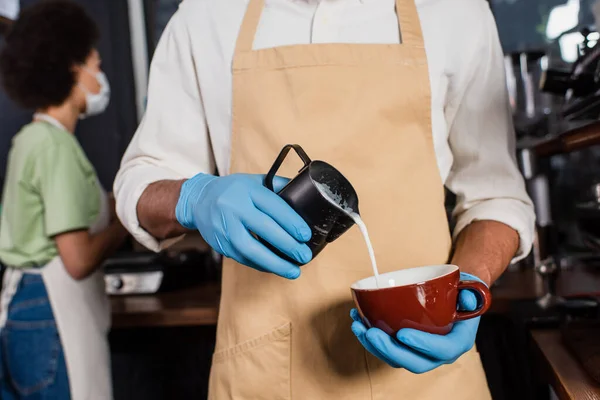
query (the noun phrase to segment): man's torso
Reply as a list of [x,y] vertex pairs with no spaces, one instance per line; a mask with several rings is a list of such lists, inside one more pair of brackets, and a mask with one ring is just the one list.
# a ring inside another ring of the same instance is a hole
[[[259,24],[254,43],[254,49],[313,43],[398,43],[400,34],[393,0],[357,0],[335,1],[295,0],[266,0],[266,5]],[[229,164],[231,143],[231,66],[237,35],[246,7],[246,0],[211,1],[207,0],[189,0],[182,4],[190,39],[194,61],[217,167],[221,173],[227,173]],[[424,0],[417,1],[428,59],[431,90],[432,118],[432,128],[438,165],[443,182],[447,178],[453,162],[451,149],[448,143],[448,130],[453,112],[465,86],[464,82],[472,60],[482,42],[471,35],[458,18],[468,18],[469,7],[488,7],[483,0]]]

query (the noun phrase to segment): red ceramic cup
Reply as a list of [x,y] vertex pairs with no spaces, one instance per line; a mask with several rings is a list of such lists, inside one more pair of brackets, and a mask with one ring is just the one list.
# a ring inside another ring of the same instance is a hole
[[[374,276],[355,282],[351,287],[354,301],[363,320],[368,327],[376,327],[393,336],[402,328],[412,328],[431,333],[444,335],[450,332],[454,322],[481,316],[491,306],[491,294],[487,286],[478,281],[460,281],[459,267],[452,265],[432,265],[380,274],[378,288]],[[457,310],[458,292],[464,289],[475,291],[479,298],[479,306],[475,311],[465,312]]]

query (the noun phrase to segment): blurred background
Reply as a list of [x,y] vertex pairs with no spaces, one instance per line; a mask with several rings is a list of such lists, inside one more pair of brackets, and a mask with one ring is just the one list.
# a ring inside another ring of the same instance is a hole
[[[600,128],[597,123],[600,112],[600,4],[595,0],[489,0],[497,24],[505,56],[506,84],[509,91],[516,132],[517,146],[516,157],[536,207],[538,222],[535,249],[527,259],[511,267],[495,286],[495,309],[483,318],[477,342],[495,399],[600,398],[600,383],[591,379],[594,370],[600,375],[600,339],[589,341],[572,321],[599,320],[596,300],[600,294],[600,148]],[[111,334],[115,399],[204,399],[214,339],[219,290],[219,260],[197,238],[192,237],[167,254],[151,255],[135,243],[106,263],[106,291],[112,295],[114,328]],[[101,30],[99,49],[113,93],[107,112],[79,123],[76,134],[106,189],[110,189],[122,156],[144,111],[148,70],[157,42],[180,0],[77,0],[95,19]],[[568,356],[557,363],[579,370],[595,354],[595,363],[575,379],[578,383],[591,385],[599,397],[570,397],[548,354],[559,350],[563,340],[585,343],[584,349],[572,347]],[[0,184],[4,180],[5,162],[12,137],[31,119],[32,111],[16,108],[0,88]],[[40,0],[0,0],[0,16],[14,19],[20,9]],[[453,207],[453,195],[447,194],[448,211]]]

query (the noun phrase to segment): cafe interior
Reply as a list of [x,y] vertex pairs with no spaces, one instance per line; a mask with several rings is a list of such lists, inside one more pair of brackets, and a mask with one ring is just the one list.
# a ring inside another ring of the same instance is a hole
[[[488,0],[495,19],[504,55],[506,83],[515,128],[516,151],[514,155],[535,208],[536,223],[533,249],[527,257],[509,266],[490,288],[492,298],[491,306],[481,318],[476,343],[493,400],[529,399],[600,400],[600,173],[600,0]],[[221,255],[204,242],[197,232],[161,252],[153,252],[131,238],[103,263],[105,290],[110,299],[112,322],[109,337],[113,393],[116,400],[206,399],[221,295]],[[111,83],[111,102],[104,113],[81,121],[74,132],[105,188],[110,191],[123,155],[146,109],[149,68],[158,40],[181,0],[77,0],[96,21],[101,34],[98,46],[104,72]],[[0,88],[0,184],[6,179],[6,163],[13,136],[32,119],[32,111],[17,106]],[[0,47],[19,11],[42,0],[0,0]],[[447,190],[446,205],[449,223],[456,198]]]

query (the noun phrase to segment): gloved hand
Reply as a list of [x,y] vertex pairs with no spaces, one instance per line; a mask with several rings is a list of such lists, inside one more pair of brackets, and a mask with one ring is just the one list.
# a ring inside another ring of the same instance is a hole
[[[473,347],[480,319],[479,317],[455,323],[452,330],[446,335],[437,335],[408,328],[397,331],[396,340],[378,328],[367,329],[363,323],[357,309],[351,309],[351,316],[354,321],[352,325],[352,330],[365,349],[394,368],[403,368],[418,374],[430,371],[444,364],[450,364]],[[464,311],[472,311],[476,309],[478,304],[477,296],[469,290],[460,290],[458,304],[460,309]],[[482,282],[479,278],[469,274],[460,272],[461,280],[474,280]]]
[[[264,175],[236,174],[220,177],[204,174],[199,174],[183,183],[176,209],[176,218],[181,225],[189,229],[197,229],[205,240],[215,251],[240,263],[264,272],[270,272],[289,279],[297,279],[300,275],[300,268],[275,254],[250,234],[252,232],[291,258],[303,264],[311,260],[312,254],[305,242],[311,238],[311,230],[304,220],[279,196],[263,186]],[[277,176],[273,183],[276,193],[286,184],[288,180]]]

